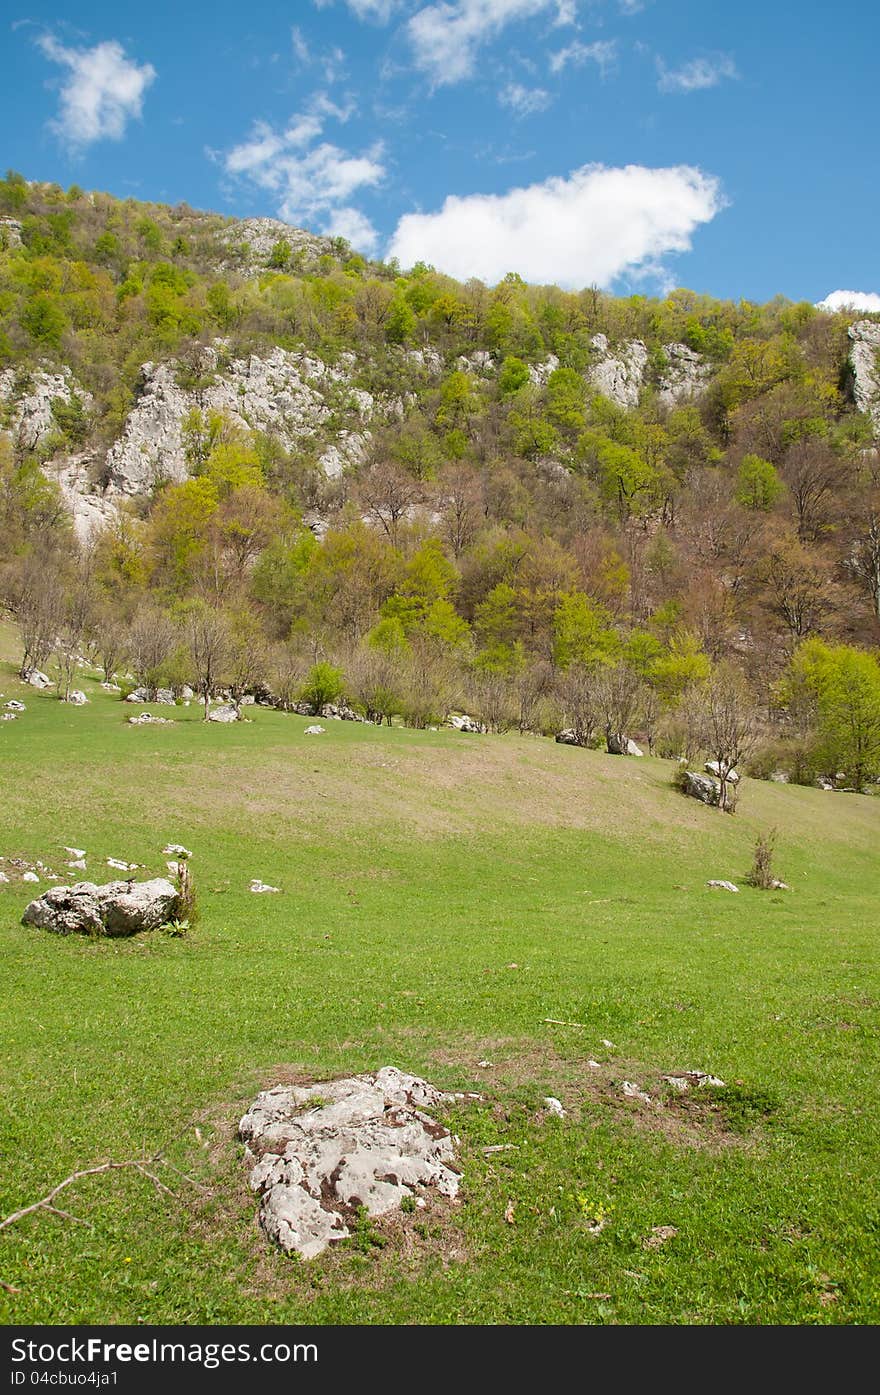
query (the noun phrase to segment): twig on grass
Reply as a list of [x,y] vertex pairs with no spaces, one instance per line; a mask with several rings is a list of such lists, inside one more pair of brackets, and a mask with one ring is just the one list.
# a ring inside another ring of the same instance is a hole
[[545,1018],[540,1020],[547,1024],[564,1026],[569,1027],[586,1028],[587,1024],[576,1022],[549,1018]]

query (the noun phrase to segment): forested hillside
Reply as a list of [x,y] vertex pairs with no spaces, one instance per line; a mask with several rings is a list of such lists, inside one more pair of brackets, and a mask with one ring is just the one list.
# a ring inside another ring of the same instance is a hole
[[0,185],[0,574],[3,599],[21,626],[24,672],[48,667],[68,694],[83,654],[145,686],[264,693],[283,703],[345,701],[361,715],[425,727],[464,709],[488,729],[571,730],[580,743],[635,734],[668,755],[687,750],[695,699],[713,675],[753,711],[762,731],[753,769],[808,781],[828,774],[861,788],[880,772],[880,317],[822,313],[809,304],[721,302],[681,289],[662,300],[528,285],[512,274],[495,286],[365,260],[345,245],[262,219],[232,219],[26,182],[12,173]]

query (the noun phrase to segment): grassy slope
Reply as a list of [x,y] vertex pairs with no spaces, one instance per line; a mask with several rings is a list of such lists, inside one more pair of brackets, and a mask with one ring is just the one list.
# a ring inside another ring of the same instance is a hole
[[[876,937],[880,801],[748,782],[739,815],[728,819],[674,793],[667,763],[616,759],[529,739],[404,732],[329,722],[324,737],[303,739],[304,720],[264,710],[236,729],[200,725],[196,708],[175,711],[175,727],[130,729],[119,704],[87,680],[92,705],[80,711],[28,690],[26,715],[0,726],[0,854],[39,857],[63,873],[62,842],[86,848],[97,880],[108,854],[162,869],[167,839],[193,848],[203,923],[185,940],[158,934],[123,943],[65,940],[19,926],[29,887],[2,886],[2,1214],[38,1196],[74,1168],[176,1140],[169,1156],[211,1189],[176,1203],[130,1172],[79,1183],[65,1204],[92,1228],[38,1214],[0,1236],[0,1276],[22,1291],[0,1297],[5,1321],[158,1321],[845,1322],[878,1320],[876,1140],[872,1119],[876,1071]],[[465,1170],[464,1204],[418,1216],[306,1266],[266,1250],[258,1235],[234,1137],[234,1122],[257,1088],[292,1070],[319,1077],[386,1064],[412,1069],[444,1085],[482,1089],[486,1101],[455,1111]],[[620,1098],[623,1077],[657,1089],[661,1072],[697,1066],[741,1084],[742,1097],[717,1108],[643,1107]],[[707,877],[744,877],[756,830],[779,827],[779,870],[794,886],[790,894],[707,892]],[[654,1225],[675,1225],[678,1235],[656,1251],[642,1244]],[[548,1092],[566,1101],[568,1119],[547,1119],[539,1106]],[[253,875],[283,887],[283,895],[255,897],[246,888]],[[8,663],[0,666],[5,697],[23,693]],[[600,1236],[586,1229],[597,1204],[611,1213]],[[487,1158],[481,1147],[499,1141],[518,1146]],[[586,1025],[552,1027],[545,1016]]]

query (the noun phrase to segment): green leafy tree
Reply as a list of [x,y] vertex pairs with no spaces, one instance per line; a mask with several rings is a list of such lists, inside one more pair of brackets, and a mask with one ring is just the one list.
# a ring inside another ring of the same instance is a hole
[[753,454],[747,454],[743,459],[737,473],[735,499],[744,507],[756,511],[767,512],[775,505],[786,489],[775,467],[771,462]]

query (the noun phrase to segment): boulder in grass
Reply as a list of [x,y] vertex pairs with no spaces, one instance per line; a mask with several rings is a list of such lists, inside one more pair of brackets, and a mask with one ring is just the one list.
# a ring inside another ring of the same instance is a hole
[[720,802],[720,786],[713,777],[685,769],[680,776],[682,789],[685,794],[700,801],[707,805],[718,806]]
[[36,669],[31,669],[25,676],[25,681],[36,689],[40,690],[44,690],[53,686],[52,680],[47,675]]
[[51,888],[27,906],[22,917],[22,923],[63,935],[74,933],[123,937],[158,928],[174,919],[180,910],[179,894],[173,884],[165,878],[155,878],[145,882],[119,881],[99,886],[89,882]]
[[732,893],[739,893],[739,887],[735,884],[728,880],[718,879],[713,879],[706,882],[707,887],[714,890],[723,890]]
[[231,704],[223,704],[209,711],[208,721],[222,723],[232,723],[241,720],[240,714],[236,707]]
[[72,690],[65,701],[71,705],[82,706],[89,703],[89,699],[83,691],[79,690]]

